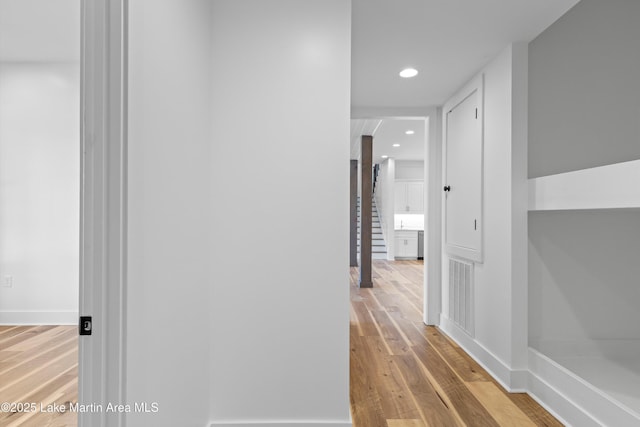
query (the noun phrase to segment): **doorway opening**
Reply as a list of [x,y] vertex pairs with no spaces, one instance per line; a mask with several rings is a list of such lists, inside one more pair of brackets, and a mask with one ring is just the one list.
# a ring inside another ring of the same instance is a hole
[[441,256],[440,243],[441,227],[440,202],[441,166],[441,151],[439,141],[440,109],[428,108],[422,115],[408,114],[402,110],[391,116],[388,111],[376,118],[358,118],[357,111],[351,121],[351,159],[360,159],[359,144],[361,135],[373,135],[374,193],[372,198],[384,244],[384,252],[373,256],[389,261],[424,258],[425,265],[420,283],[423,290],[423,319],[426,324],[437,325],[440,317],[440,286]]
[[80,237],[81,153],[80,145],[81,5],[79,0],[37,0],[26,2],[15,0],[0,0],[0,326],[0,401],[10,404],[0,412],[0,425],[48,425],[53,422],[70,426],[77,424],[77,413],[68,410],[72,403],[78,403],[78,322],[80,291]]

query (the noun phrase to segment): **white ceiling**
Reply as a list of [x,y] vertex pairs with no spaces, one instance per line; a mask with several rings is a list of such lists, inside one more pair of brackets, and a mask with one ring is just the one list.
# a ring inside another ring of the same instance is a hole
[[[533,39],[579,0],[353,0],[352,53],[352,107],[425,107],[441,105],[485,64],[513,41]],[[80,0],[0,0],[0,61],[78,61],[80,49]],[[423,126],[412,126],[404,120],[377,119],[352,120],[351,138],[352,158],[359,157],[359,141],[362,134],[374,134],[374,162],[380,162],[382,153],[400,160],[422,159],[423,153],[413,143],[418,140],[424,141]],[[421,74],[411,79],[400,79],[398,72],[408,66],[416,67]],[[416,134],[409,138],[404,132],[408,126],[416,128]],[[398,141],[402,146],[396,149],[390,145]]]
[[[352,87],[351,102],[352,108],[408,108],[440,106],[486,64],[511,43],[517,41],[531,41],[575,4],[577,0],[353,0],[352,35]],[[402,129],[408,125],[404,120],[366,120],[361,118],[351,122],[351,158],[359,158],[359,138],[365,130],[374,136],[374,163],[382,162],[380,155],[385,154],[400,160],[423,160],[424,153],[409,142],[418,139],[424,144],[424,135],[403,141]],[[419,69],[418,77],[403,80],[397,74],[406,66]],[[400,141],[401,148],[391,148],[392,143]]]
[[[352,105],[358,107],[422,107],[440,105],[458,88],[510,42],[520,40],[531,40],[577,2],[577,0],[353,0],[352,59]],[[0,61],[59,61],[78,60],[79,51],[80,0],[0,0]],[[418,76],[409,80],[398,78],[398,71],[407,66],[413,66],[421,72]]]
[[[424,119],[399,118],[395,119],[355,119],[351,121],[351,159],[359,159],[361,139],[362,135],[373,135],[373,163],[381,163],[385,160],[382,155],[398,160],[423,160],[426,128],[426,123]],[[415,134],[407,135],[407,130],[413,130]],[[401,144],[394,148],[393,144]]]
[[[424,107],[441,105],[459,88],[511,42],[532,40],[579,0],[353,0],[352,33],[352,107]],[[408,65],[418,69],[420,74],[413,79],[401,79],[397,74]]]
[[[374,163],[381,163],[385,160],[380,156],[385,155],[396,160],[424,160],[425,130],[425,119],[384,119],[381,123],[376,132],[374,137],[373,150],[373,159]],[[411,135],[404,133],[408,130],[413,130],[415,133]],[[400,144],[400,147],[393,147],[393,144]]]
[[61,62],[78,61],[80,53],[80,0],[0,0],[0,61],[28,62],[33,61]]

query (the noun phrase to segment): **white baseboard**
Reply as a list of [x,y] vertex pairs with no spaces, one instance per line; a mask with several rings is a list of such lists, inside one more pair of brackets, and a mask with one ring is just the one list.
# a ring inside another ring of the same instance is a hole
[[613,426],[618,427],[632,427],[640,425],[640,415],[610,397],[592,385],[546,356],[531,348],[529,348],[529,379],[528,392],[537,401],[551,412],[568,426],[585,427]]
[[526,392],[527,386],[528,370],[513,370],[495,355],[470,336],[445,316],[441,314],[440,324],[440,328],[448,335],[459,345],[498,382],[509,392]]
[[305,420],[300,420],[264,421],[256,420],[254,421],[212,421],[210,425],[212,427],[275,427],[279,426],[288,427],[352,427],[352,421],[327,421]]
[[0,311],[0,325],[78,325],[78,311]]
[[498,358],[442,314],[440,328],[456,342],[509,392],[526,392],[567,427],[635,427],[640,426],[640,415],[604,393],[586,381],[534,349],[529,348],[527,370],[512,370]]

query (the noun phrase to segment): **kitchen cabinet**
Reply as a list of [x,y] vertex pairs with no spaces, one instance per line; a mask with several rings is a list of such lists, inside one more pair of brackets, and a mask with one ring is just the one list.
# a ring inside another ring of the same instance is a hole
[[424,183],[421,181],[395,181],[395,213],[400,214],[424,214]]
[[409,231],[395,230],[395,241],[394,251],[395,249],[394,258],[406,258],[417,259],[418,253],[418,231]]

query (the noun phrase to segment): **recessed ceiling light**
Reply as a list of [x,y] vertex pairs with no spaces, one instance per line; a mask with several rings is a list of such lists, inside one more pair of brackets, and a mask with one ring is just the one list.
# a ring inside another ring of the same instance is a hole
[[393,144],[393,147],[400,147],[400,144],[396,143],[397,144]]
[[381,157],[385,159],[388,158],[388,155],[382,155]]
[[416,69],[412,68],[405,68],[407,69],[403,69],[399,74],[400,76],[404,78],[408,78],[415,77],[418,73],[418,71]]
[[404,133],[408,135],[412,135],[416,132],[412,130],[408,130]]

